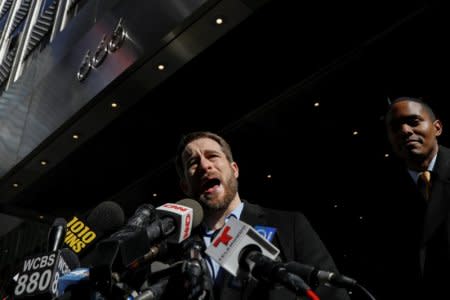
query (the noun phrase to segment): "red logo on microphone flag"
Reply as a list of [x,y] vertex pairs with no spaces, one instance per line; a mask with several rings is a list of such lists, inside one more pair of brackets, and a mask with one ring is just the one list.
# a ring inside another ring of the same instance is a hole
[[230,226],[225,226],[225,227],[222,232],[220,236],[214,241],[213,245],[216,247],[221,243],[225,244],[223,245],[228,245],[228,244],[233,238],[232,236],[228,234],[229,230],[230,230]]

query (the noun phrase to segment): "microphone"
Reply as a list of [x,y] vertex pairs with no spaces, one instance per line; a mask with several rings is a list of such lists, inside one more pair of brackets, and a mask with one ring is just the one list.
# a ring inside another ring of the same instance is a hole
[[299,276],[312,286],[316,287],[320,285],[325,285],[344,288],[352,288],[356,286],[357,282],[355,279],[342,275],[332,272],[320,270],[315,267],[309,265],[305,265],[297,262],[292,261],[285,264],[286,269],[291,272]]
[[272,260],[261,253],[259,248],[250,246],[242,251],[241,260],[240,264],[249,270],[251,275],[255,278],[269,284],[276,282],[281,284],[298,295],[304,295],[311,299],[318,299],[318,297],[306,283],[302,278],[288,271],[281,262]]
[[134,234],[142,228],[148,226],[151,222],[155,220],[156,216],[155,209],[152,205],[148,204],[143,204],[137,208],[133,216],[128,219],[126,225],[121,229],[110,236],[109,239],[120,240],[124,239],[130,235]]
[[67,230],[67,222],[65,219],[61,218],[56,218],[58,219],[55,219],[49,231],[48,236],[48,245],[47,250],[50,251],[56,251],[60,249],[61,249]]
[[190,237],[188,240],[184,241],[182,247],[188,257],[183,263],[181,270],[181,272],[184,276],[185,280],[183,286],[188,289],[187,299],[207,299],[212,292],[213,286],[212,279],[210,278],[208,269],[205,261],[202,256],[204,249],[204,243],[201,241]]
[[71,250],[66,248],[60,249],[63,244],[64,234],[66,231],[66,221],[61,218],[56,218],[48,233],[48,246],[49,252],[28,257],[24,260],[20,267],[19,272],[13,278],[15,282],[14,295],[15,299],[20,299],[38,296],[42,299],[52,299],[58,296],[57,284],[60,277],[64,274],[68,273],[73,268],[77,268],[80,264],[79,259]]
[[131,218],[128,219],[127,224],[129,226],[140,228],[144,227],[148,225],[156,218],[155,209],[152,205],[148,204],[141,204],[136,210],[134,214]]
[[69,288],[87,283],[89,280],[89,268],[75,268],[75,269],[68,273],[63,275],[58,281],[57,285],[58,295],[62,295],[67,292]]
[[170,243],[180,243],[189,237],[193,228],[197,227],[203,221],[203,209],[197,201],[190,199],[183,199],[175,203],[166,203],[156,208],[156,212],[159,218],[149,226],[146,227],[147,236],[151,242],[160,240],[161,238],[165,238]]
[[125,217],[122,208],[116,203],[112,201],[104,201],[95,207],[88,216],[86,220],[85,220],[75,215],[67,224],[67,232],[64,241],[65,245],[81,257],[84,257],[94,245],[106,235],[114,231],[123,226]]
[[[157,282],[152,284],[143,284],[139,292],[128,286],[122,282],[115,276],[111,276],[111,287],[106,290],[98,287],[99,282],[104,276],[103,272],[110,272],[109,269],[102,266],[100,270],[96,267],[90,268],[77,268],[61,277],[58,281],[57,289],[59,295],[64,295],[64,299],[92,299],[94,294],[98,293],[107,299],[124,299],[157,300],[163,295],[169,279],[165,278],[161,279]],[[172,273],[180,269],[179,266],[175,266],[170,273]]]
[[266,240],[253,228],[247,224],[234,218],[230,218],[229,220],[213,240],[210,246],[206,249],[205,253],[218,262],[222,268],[223,268],[236,277],[242,271],[241,268],[240,262],[244,262],[241,258],[243,250],[251,246],[251,247],[259,249],[262,254],[270,259],[275,260],[280,252],[276,247]]
[[66,262],[69,269],[72,270],[80,267],[80,261],[77,255],[71,250],[67,248],[63,248],[60,250],[60,254],[63,258],[65,262]]
[[231,218],[225,225],[212,242],[205,252],[213,259],[219,263],[223,268],[235,276],[241,276],[249,274],[260,281],[267,283],[278,283],[284,286],[298,295],[305,295],[311,299],[319,299],[318,297],[304,281],[298,276],[288,272],[282,263],[276,260],[280,250],[266,240],[253,228],[249,225],[235,218]]
[[[201,223],[203,216],[203,211],[199,203],[193,200],[188,200],[184,199],[176,203],[168,203],[154,209],[150,206],[146,206],[142,211],[138,209],[136,213],[138,217],[132,217],[125,226],[117,232],[112,234],[109,238],[103,240],[97,244],[92,259],[93,264],[90,273],[95,272],[96,276],[95,281],[97,291],[104,295],[110,295],[117,286],[113,281],[121,284],[126,283],[134,285],[135,282],[140,281],[146,271],[140,267],[165,252],[167,243],[184,239],[190,235],[192,228],[197,226]],[[139,212],[143,212],[144,218]],[[92,273],[90,277],[93,281]]]
[[99,254],[113,247],[119,247],[118,252],[121,259],[121,264],[128,271],[135,270],[165,253],[167,248],[167,243],[179,243],[189,237],[193,228],[197,227],[202,222],[203,216],[203,210],[201,206],[197,201],[190,199],[184,199],[174,203],[167,203],[160,206],[154,210],[155,216],[150,224],[133,232],[127,232],[125,235],[122,230],[103,241],[98,246]]
[[91,268],[81,267],[76,268],[60,277],[57,283],[57,292],[58,296],[63,296],[62,299],[97,299],[96,294],[100,294],[108,299],[113,295],[110,291],[109,283],[105,283],[105,278],[109,278],[111,282],[113,279],[109,268],[104,266]]
[[135,297],[134,296],[134,300],[159,300],[164,293],[165,290],[167,286],[169,279],[165,278],[156,283],[151,285],[148,287],[144,289]]

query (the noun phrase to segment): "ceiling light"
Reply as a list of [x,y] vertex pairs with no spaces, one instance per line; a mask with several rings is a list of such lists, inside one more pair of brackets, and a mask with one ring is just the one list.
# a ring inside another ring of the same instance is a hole
[[115,102],[112,102],[111,105],[112,108],[117,108],[118,106],[119,105]]
[[159,68],[157,69],[161,71],[165,69],[165,65],[164,64],[160,64],[156,67]]
[[217,18],[215,21],[216,24],[218,25],[222,25],[224,21],[223,20],[222,18]]
[[73,133],[72,138],[75,140],[79,139],[79,135],[78,134],[74,134]]

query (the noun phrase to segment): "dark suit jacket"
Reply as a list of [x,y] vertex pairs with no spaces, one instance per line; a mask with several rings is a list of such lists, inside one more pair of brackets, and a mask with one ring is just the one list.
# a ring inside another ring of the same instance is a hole
[[[338,272],[335,263],[317,234],[303,214],[296,212],[288,212],[269,209],[244,201],[244,208],[242,212],[240,220],[252,226],[257,225],[275,227],[277,231],[272,242],[280,251],[280,256],[283,262],[293,261],[297,261],[301,263],[312,265],[324,270]],[[216,295],[216,300],[223,299],[259,299],[281,299],[279,300],[295,299],[294,294],[281,287],[272,288],[267,285],[250,283],[246,286],[239,283],[228,272],[224,277],[222,287]],[[315,290],[321,300],[327,300],[349,299],[347,292],[342,289],[338,289],[322,286]]]
[[450,149],[440,146],[432,176],[431,199],[425,211],[423,229],[420,243],[423,269],[422,271],[425,287],[447,295],[446,299],[450,299],[450,294],[448,286],[450,282],[450,254],[449,249],[450,233],[449,229],[450,223],[450,159]]
[[373,280],[370,284],[374,291],[377,300],[392,299],[431,299],[438,294],[440,299],[450,299],[450,290],[447,286],[450,282],[449,244],[450,238],[450,209],[449,205],[450,197],[450,149],[440,146],[432,176],[431,200],[426,204],[416,185],[400,160],[395,166],[389,166],[389,174],[380,177],[381,184],[379,197],[374,207],[374,221],[378,225],[371,227],[375,230],[367,234],[367,243],[377,255],[372,258],[370,270],[365,270],[373,274]]

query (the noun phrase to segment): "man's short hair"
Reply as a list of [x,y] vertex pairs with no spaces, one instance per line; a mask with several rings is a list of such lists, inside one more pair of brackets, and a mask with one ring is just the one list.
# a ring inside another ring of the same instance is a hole
[[419,103],[427,112],[432,120],[433,121],[435,121],[437,118],[435,114],[429,104],[426,103],[426,102],[419,98],[410,97],[402,96],[404,97],[399,97],[392,101],[388,110],[385,116],[385,118],[386,122],[387,122],[391,113],[391,107],[396,103],[404,101],[407,101]]
[[178,145],[175,160],[175,164],[178,175],[182,179],[184,175],[184,170],[182,158],[183,153],[185,149],[186,145],[195,140],[202,138],[207,138],[211,139],[215,141],[220,145],[222,150],[229,161],[233,163],[233,157],[230,145],[228,143],[226,140],[217,134],[207,131],[195,131],[182,136]]

